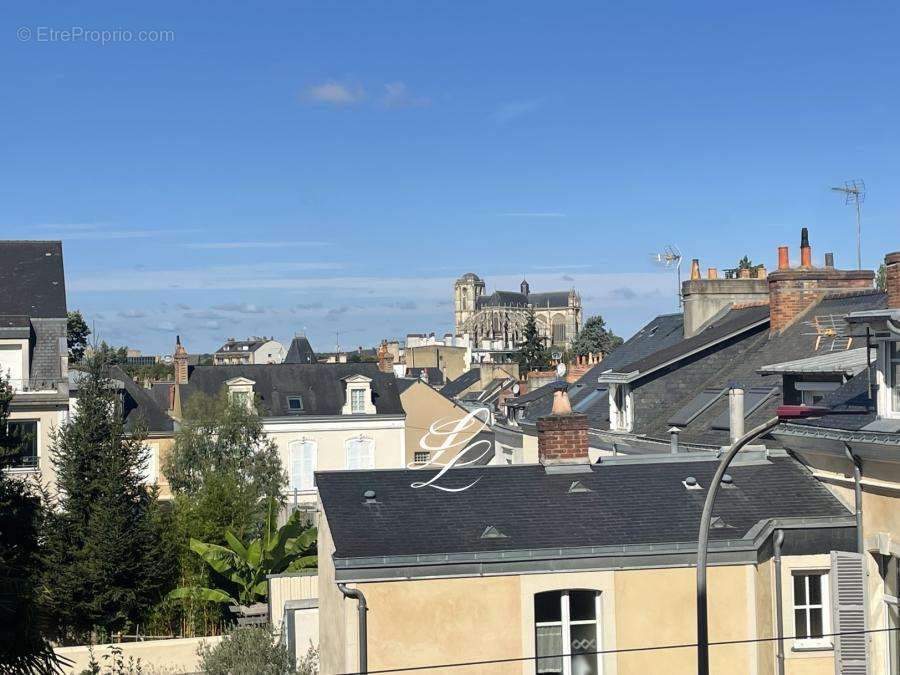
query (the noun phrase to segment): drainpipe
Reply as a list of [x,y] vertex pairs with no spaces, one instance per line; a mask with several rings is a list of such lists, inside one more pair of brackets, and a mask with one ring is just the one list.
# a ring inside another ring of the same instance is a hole
[[861,470],[859,458],[852,454],[850,447],[847,443],[844,443],[845,451],[846,456],[853,466],[855,498],[855,510],[857,537],[857,552],[863,556],[865,552],[863,532],[863,512],[861,482]]
[[358,600],[358,620],[359,672],[364,675],[368,672],[367,665],[367,619],[366,615],[367,609],[366,599],[363,593],[360,589],[350,589],[344,583],[339,583],[338,587],[342,594],[347,598],[352,598]]
[[774,545],[775,589],[776,619],[776,649],[777,671],[777,675],[784,675],[785,671],[785,659],[783,633],[783,612],[781,562],[781,556],[782,546],[784,539],[784,531],[780,529],[775,532]]

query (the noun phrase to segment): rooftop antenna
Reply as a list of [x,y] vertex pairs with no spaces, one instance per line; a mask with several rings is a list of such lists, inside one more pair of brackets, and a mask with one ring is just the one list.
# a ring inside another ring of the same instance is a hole
[[660,253],[652,254],[651,258],[656,264],[661,266],[668,270],[672,270],[675,272],[676,288],[677,305],[680,310],[682,305],[681,280],[680,268],[683,257],[679,249],[676,245],[670,244]]
[[846,205],[854,204],[856,209],[857,259],[857,269],[862,270],[861,261],[861,203],[865,202],[866,192],[865,182],[861,179],[846,181],[843,186],[833,187],[830,190],[844,194]]

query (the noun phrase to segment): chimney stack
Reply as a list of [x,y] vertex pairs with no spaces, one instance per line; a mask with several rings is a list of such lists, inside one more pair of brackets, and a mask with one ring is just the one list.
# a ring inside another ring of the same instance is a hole
[[377,351],[377,357],[378,367],[381,372],[389,373],[393,372],[393,366],[394,356],[389,352],[386,340],[383,340]]
[[565,464],[589,464],[588,443],[588,422],[585,414],[572,411],[565,381],[554,384],[554,397],[551,415],[537,419],[539,461],[543,466]]
[[778,270],[785,270],[790,268],[789,253],[789,246],[780,246],[778,249]]
[[700,270],[699,259],[692,259],[691,270],[691,277],[690,275],[691,280],[701,280]]
[[737,385],[732,385],[729,390],[729,394],[728,398],[729,404],[729,421],[730,441],[732,444],[745,434],[744,425],[745,409],[744,398],[744,390]]
[[808,228],[804,227],[801,230],[801,243],[800,247],[801,253],[801,267],[808,268],[812,266],[811,259],[811,248],[809,243]]
[[790,325],[809,308],[829,293],[873,289],[874,273],[870,270],[838,270],[831,267],[812,267],[811,262],[811,250],[807,228],[803,228],[801,236],[801,267],[790,268],[787,246],[779,247],[779,268],[768,275],[768,285],[770,312],[770,335],[778,332]]
[[885,255],[885,275],[886,289],[888,297],[888,309],[900,309],[900,251],[891,253]]
[[173,356],[175,380],[176,384],[187,384],[188,380],[188,355],[180,340],[180,335],[176,335],[176,345]]

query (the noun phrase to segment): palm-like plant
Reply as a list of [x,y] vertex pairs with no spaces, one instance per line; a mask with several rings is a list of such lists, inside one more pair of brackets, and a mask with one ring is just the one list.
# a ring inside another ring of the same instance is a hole
[[274,499],[269,501],[264,530],[261,537],[255,538],[245,545],[229,529],[223,534],[228,546],[207,543],[191,538],[190,547],[210,568],[239,587],[238,596],[234,597],[229,591],[219,588],[195,587],[176,588],[167,595],[171,599],[195,598],[212,602],[247,605],[266,600],[268,589],[267,575],[313,568],[317,566],[316,544],[317,532],[315,527],[303,528],[300,511],[295,511],[281,528],[275,528],[278,507]]

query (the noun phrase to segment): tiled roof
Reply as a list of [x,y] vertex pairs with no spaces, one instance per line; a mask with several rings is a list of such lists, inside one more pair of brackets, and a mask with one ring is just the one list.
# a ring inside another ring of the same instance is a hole
[[[697,478],[701,486],[707,487],[718,464],[713,460],[694,462],[656,461],[652,463],[593,465],[588,472],[574,474],[548,473],[539,465],[473,467],[452,469],[438,483],[445,487],[459,487],[479,481],[462,492],[450,493],[428,487],[413,489],[411,483],[431,479],[435,470],[390,470],[317,473],[317,484],[336,548],[335,558],[344,558],[638,544],[695,542],[706,490],[687,490],[682,483],[689,475]],[[769,461],[732,466],[733,487],[720,490],[714,513],[728,526],[711,531],[712,539],[739,539],[761,520],[780,517],[846,516],[849,511],[797,461],[783,456]],[[490,526],[506,536],[499,538],[481,537]],[[362,494],[368,490],[375,490],[375,504],[366,504]],[[577,480],[586,491],[570,490]]]

